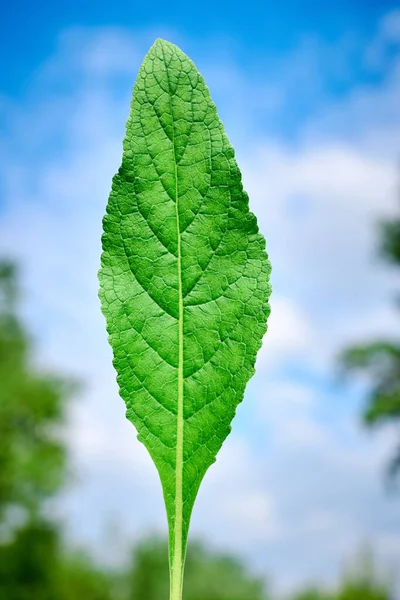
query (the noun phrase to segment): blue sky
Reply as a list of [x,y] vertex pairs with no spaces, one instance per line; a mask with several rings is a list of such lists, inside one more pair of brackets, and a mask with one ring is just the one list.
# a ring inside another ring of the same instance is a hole
[[76,0],[59,3],[51,9],[46,1],[37,1],[34,10],[27,0],[14,3],[8,7],[3,16],[2,52],[15,57],[12,69],[7,69],[6,80],[10,90],[20,90],[33,70],[54,50],[56,35],[65,28],[78,25],[87,26],[121,26],[139,29],[150,28],[159,30],[172,29],[189,36],[193,41],[201,43],[204,39],[216,39],[218,45],[223,46],[233,40],[236,57],[245,64],[248,59],[254,60],[254,56],[282,55],[294,49],[302,36],[320,32],[328,42],[339,40],[344,30],[356,32],[360,36],[365,37],[373,35],[378,18],[397,7],[396,2],[372,0],[366,2],[361,0],[349,2],[344,0],[324,2],[323,10],[317,8],[315,2],[308,0],[277,3],[254,2],[248,7],[233,6],[230,2],[203,2],[200,7],[192,3],[178,1],[173,3],[153,2],[150,10],[145,3],[123,2],[115,3],[111,8],[109,2],[83,3]]
[[[152,5],[151,10],[132,3],[65,4],[17,3],[7,8],[0,38],[5,64],[0,95],[0,252],[20,261],[24,296],[21,310],[38,343],[38,364],[75,375],[86,383],[70,409],[67,439],[76,479],[52,508],[65,524],[71,542],[91,546],[102,559],[122,556],[125,545],[152,530],[166,531],[160,488],[155,470],[127,421],[118,395],[97,294],[101,224],[112,176],[120,164],[122,138],[132,85],[142,58],[156,36],[172,40],[190,55],[204,75],[236,151],[243,178],[274,264],[271,324],[245,399],[234,422],[233,432],[204,481],[193,516],[192,532],[216,546],[239,553],[257,570],[271,577],[280,591],[311,581],[333,582],[338,576],[343,559],[351,558],[365,541],[373,544],[379,561],[390,566],[399,562],[400,503],[386,494],[380,476],[396,436],[389,429],[370,437],[360,428],[358,416],[366,382],[343,388],[335,379],[335,355],[347,342],[397,334],[398,317],[392,301],[397,288],[397,274],[377,259],[377,221],[397,211],[398,161],[400,150],[400,13],[391,2],[325,2],[323,12],[310,2],[253,3],[252,11],[232,7],[230,3]],[[106,536],[111,524],[121,531],[109,540]],[[106,538],[107,553],[100,550]]]

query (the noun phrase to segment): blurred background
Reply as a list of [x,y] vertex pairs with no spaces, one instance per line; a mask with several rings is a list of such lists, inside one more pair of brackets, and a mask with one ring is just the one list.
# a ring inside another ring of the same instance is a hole
[[154,466],[124,415],[97,296],[101,225],[112,177],[121,162],[121,146],[133,82],[142,59],[157,36],[178,44],[195,62],[206,79],[234,148],[271,257],[273,290],[269,331],[231,434],[204,481],[193,514],[184,600],[400,600],[400,168],[400,10],[396,1],[364,0],[255,2],[235,5],[230,2],[61,2],[57,3],[17,1],[1,7],[0,181],[0,600],[167,600],[166,522],[160,486]]

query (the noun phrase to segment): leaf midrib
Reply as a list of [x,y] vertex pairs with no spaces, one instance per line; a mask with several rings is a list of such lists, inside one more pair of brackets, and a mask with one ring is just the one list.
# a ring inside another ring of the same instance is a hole
[[169,99],[172,122],[172,140],[174,164],[175,186],[175,205],[177,236],[177,258],[178,280],[179,313],[178,318],[178,380],[177,425],[176,463],[175,484],[175,507],[174,530],[174,547],[171,578],[171,597],[180,597],[182,583],[183,561],[182,543],[183,523],[183,399],[184,384],[183,367],[183,316],[184,308],[182,288],[181,247],[181,239],[179,209],[178,174],[178,165],[176,157],[175,140],[175,133],[172,98],[167,62],[165,56],[164,48],[162,46],[163,57],[167,76]]

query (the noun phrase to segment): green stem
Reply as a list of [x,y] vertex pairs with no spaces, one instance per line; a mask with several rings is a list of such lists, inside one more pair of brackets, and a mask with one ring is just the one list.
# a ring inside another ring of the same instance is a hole
[[182,600],[183,578],[183,566],[182,564],[178,568],[174,569],[172,566],[170,577],[170,600]]

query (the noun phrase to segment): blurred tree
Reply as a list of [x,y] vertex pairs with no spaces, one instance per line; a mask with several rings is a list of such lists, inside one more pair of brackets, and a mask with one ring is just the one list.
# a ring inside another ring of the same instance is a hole
[[382,586],[378,583],[369,583],[366,581],[354,579],[356,580],[350,580],[344,583],[338,593],[334,596],[332,600],[391,600],[392,597],[387,588]]
[[338,591],[333,600],[390,600],[392,597],[390,591],[389,578],[378,571],[371,549],[366,548],[357,556],[355,561],[345,571]]
[[0,597],[9,600],[51,600],[62,597],[56,592],[56,577],[59,547],[59,535],[54,525],[46,522],[41,514],[43,501],[56,491],[62,483],[65,475],[65,451],[57,430],[63,422],[65,402],[72,386],[61,378],[37,371],[32,364],[32,344],[17,314],[18,290],[15,265],[1,260],[0,265]]
[[73,553],[63,550],[58,529],[52,524],[45,521],[37,521],[28,523],[17,531],[11,541],[0,545],[0,598],[6,600],[75,600],[79,599],[88,600],[126,600],[126,595],[121,595],[119,591],[120,582],[118,576],[101,570],[93,565],[92,561],[83,553]]
[[[199,543],[193,543],[189,545],[185,571],[185,580],[183,596],[184,600],[266,600],[265,588],[262,581],[249,574],[246,568],[238,561],[231,557],[215,554],[207,550]],[[143,542],[134,549],[132,567],[128,576],[129,600],[160,600],[164,598],[168,598],[169,590],[167,543],[155,538]]]
[[[367,374],[371,383],[370,389],[362,419],[367,427],[374,427],[389,423],[400,423],[400,343],[384,340],[376,340],[368,344],[352,346],[344,350],[340,357],[341,366],[348,372],[355,371],[363,372]],[[381,223],[381,253],[385,260],[400,268],[400,219]],[[400,440],[388,468],[391,478],[398,473],[400,466]]]
[[335,596],[329,593],[320,590],[314,587],[312,587],[301,592],[295,595],[292,600],[335,600]]
[[54,597],[54,600],[74,600],[78,599],[87,600],[126,600],[126,592],[123,587],[120,574],[98,568],[84,552],[67,553],[63,552],[60,557],[57,574],[57,593]]
[[0,545],[0,598],[10,600],[54,600],[56,591],[56,574],[58,547],[59,543],[57,533],[52,526],[46,523],[29,523],[17,531],[12,541],[6,544]]
[[71,383],[53,375],[37,371],[32,364],[31,341],[16,313],[18,293],[14,264],[2,261],[0,265],[0,476],[0,523],[4,524],[6,519],[10,528],[14,522],[13,517],[18,516],[18,522],[37,519],[43,500],[55,492],[63,481],[65,474],[65,450],[57,432],[57,427],[63,423],[65,403],[72,387]]
[[378,572],[374,559],[373,552],[368,548],[363,550],[349,566],[345,570],[340,583],[336,590],[327,592],[316,587],[307,589],[300,593],[294,596],[291,600],[392,600],[392,596],[390,590],[389,578]]

